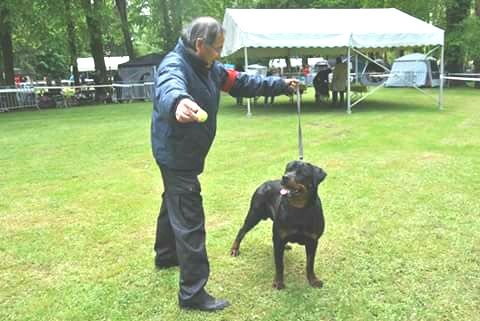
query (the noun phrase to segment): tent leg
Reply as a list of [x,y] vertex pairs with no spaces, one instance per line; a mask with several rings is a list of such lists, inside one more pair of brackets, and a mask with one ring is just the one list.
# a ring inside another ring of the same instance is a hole
[[351,88],[350,83],[350,64],[351,58],[350,56],[351,52],[350,47],[349,45],[347,52],[347,113],[350,114],[351,114],[351,99],[350,92]]
[[439,110],[443,110],[443,93],[444,73],[444,45],[442,45],[441,50],[441,57],[440,76],[439,96],[438,99],[438,106]]
[[358,53],[355,53],[355,83],[358,84],[359,82],[358,65]]
[[[247,47],[244,47],[244,68],[245,72],[247,71],[248,61],[248,56]],[[250,101],[250,97],[248,97],[247,102],[247,117],[251,117],[252,116],[251,109]]]

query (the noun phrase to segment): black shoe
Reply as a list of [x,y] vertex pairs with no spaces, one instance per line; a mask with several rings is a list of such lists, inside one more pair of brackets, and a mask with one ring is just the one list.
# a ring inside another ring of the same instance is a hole
[[155,256],[155,261],[154,259],[155,267],[158,269],[166,269],[171,267],[178,266],[179,264],[177,259],[168,259],[170,260],[161,259],[157,256]]
[[186,301],[179,300],[180,308],[185,309],[199,310],[203,311],[212,312],[222,310],[231,304],[226,300],[220,299],[216,299],[205,292],[201,293],[194,298]]

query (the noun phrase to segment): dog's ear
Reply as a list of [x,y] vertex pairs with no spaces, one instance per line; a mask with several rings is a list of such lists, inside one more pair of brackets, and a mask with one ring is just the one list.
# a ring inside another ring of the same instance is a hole
[[327,175],[325,171],[323,169],[313,165],[312,166],[314,174],[313,175],[313,179],[314,187],[317,188],[320,183],[325,179]]

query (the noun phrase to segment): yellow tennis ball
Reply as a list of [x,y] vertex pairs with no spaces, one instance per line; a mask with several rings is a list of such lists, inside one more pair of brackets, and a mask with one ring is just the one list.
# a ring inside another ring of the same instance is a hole
[[199,122],[205,122],[207,120],[208,116],[207,112],[206,112],[203,110],[199,109],[196,114],[197,117]]

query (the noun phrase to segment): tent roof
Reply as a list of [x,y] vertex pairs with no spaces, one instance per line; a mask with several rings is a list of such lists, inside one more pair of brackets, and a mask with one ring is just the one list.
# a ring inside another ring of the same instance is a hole
[[[107,71],[110,70],[117,70],[119,64],[126,62],[129,60],[129,56],[115,56],[111,57],[104,57],[104,59]],[[80,72],[84,72],[95,71],[95,66],[93,57],[88,57],[86,58],[77,58],[77,63],[79,71]]]
[[395,59],[395,62],[404,61],[424,61],[430,59],[434,59],[434,58],[421,53],[412,53]]
[[222,55],[226,56],[234,54],[243,55],[242,48],[247,47],[249,56],[275,56],[318,53],[318,48],[328,49],[332,51],[344,52],[344,48],[351,46],[357,48],[371,48],[408,47],[428,45],[444,45],[444,31],[436,27],[396,9],[386,9],[226,9],[223,24],[226,31]]
[[269,69],[267,68],[269,67],[258,64],[251,64],[247,66],[247,68],[252,69]]
[[119,68],[131,67],[148,66],[155,66],[159,65],[162,59],[164,58],[165,54],[157,53],[151,53],[134,59],[119,65]]

